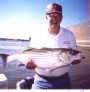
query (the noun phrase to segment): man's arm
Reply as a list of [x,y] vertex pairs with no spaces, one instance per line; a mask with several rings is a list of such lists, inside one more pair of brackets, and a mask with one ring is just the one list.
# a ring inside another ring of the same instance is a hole
[[[79,53],[73,56],[72,54],[72,57],[73,59],[71,64],[74,65],[81,63],[82,59],[82,56],[80,51]],[[75,36],[72,32],[72,40],[71,38],[72,45],[72,49],[77,49],[77,45]]]

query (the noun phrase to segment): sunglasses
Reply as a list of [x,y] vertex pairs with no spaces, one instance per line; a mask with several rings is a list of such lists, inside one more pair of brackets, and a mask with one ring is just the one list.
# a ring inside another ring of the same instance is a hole
[[55,16],[59,16],[63,14],[61,13],[47,13],[45,14],[51,16],[49,17]]

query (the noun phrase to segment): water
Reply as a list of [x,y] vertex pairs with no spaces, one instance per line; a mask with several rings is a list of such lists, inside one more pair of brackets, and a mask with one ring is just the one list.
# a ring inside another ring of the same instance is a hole
[[[16,82],[19,80],[24,78],[28,76],[33,76],[34,74],[34,70],[28,70],[24,67],[19,67],[17,66],[18,62],[16,61],[11,62],[13,63],[8,64],[6,68],[3,68],[3,60],[0,56],[0,73],[4,73],[7,77],[9,81],[8,84],[9,82],[9,88],[15,88]],[[22,50],[26,47],[29,46],[29,42],[27,41],[0,41],[0,53],[9,54],[10,55],[18,52]]]
[[[0,40],[0,54],[8,54],[9,55],[17,53],[21,51],[28,46],[29,46],[29,41],[21,41],[9,40],[10,41],[6,40]],[[2,64],[3,60],[1,56],[0,57],[0,66],[2,66]],[[18,63],[16,61],[12,64],[15,65],[13,64]]]
[[29,42],[27,41],[4,41],[0,40],[0,53],[5,53],[12,54],[17,52],[28,46],[29,46]]

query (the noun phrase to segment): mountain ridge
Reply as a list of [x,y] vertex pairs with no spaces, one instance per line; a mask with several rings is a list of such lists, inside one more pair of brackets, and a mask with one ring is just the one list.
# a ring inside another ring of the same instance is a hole
[[73,32],[76,38],[76,40],[89,40],[89,36],[88,33],[89,35],[88,27],[88,23],[81,23],[70,27],[66,27],[66,29],[68,29]]

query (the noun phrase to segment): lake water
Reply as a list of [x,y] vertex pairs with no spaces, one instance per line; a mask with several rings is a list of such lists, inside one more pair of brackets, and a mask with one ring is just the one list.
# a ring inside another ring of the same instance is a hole
[[[79,47],[79,48],[82,52],[85,57],[87,57],[82,61],[83,62],[77,65],[72,65],[70,71],[70,76],[72,83],[73,90],[74,89],[84,89],[82,88],[90,89],[90,48],[84,47]],[[0,73],[3,73],[7,76],[8,80],[8,88],[12,89],[16,88],[16,82],[28,76],[33,76],[35,72],[34,70],[29,70],[22,66],[21,67],[17,66],[17,62],[15,61],[11,63],[4,69],[3,70],[2,64],[2,60],[0,57]],[[20,51],[24,48],[28,46],[30,44],[27,42],[11,42],[5,41],[7,42],[3,41],[0,41],[0,52],[2,52],[12,54]]]

